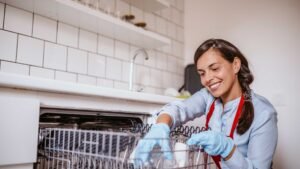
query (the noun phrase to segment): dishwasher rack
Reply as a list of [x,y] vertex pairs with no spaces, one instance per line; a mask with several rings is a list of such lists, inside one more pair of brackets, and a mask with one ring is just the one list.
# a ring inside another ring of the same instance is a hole
[[[136,126],[135,130],[125,131],[101,131],[57,128],[50,128],[40,129],[38,157],[38,161],[35,167],[38,169],[155,169],[168,168],[173,169],[177,168],[188,169],[212,169],[216,168],[209,156],[202,150],[196,147],[187,147],[184,143],[189,137],[181,133],[201,131],[193,129],[181,127],[181,130],[178,129],[171,132],[169,141],[171,146],[173,156],[173,160],[165,160],[159,147],[155,147],[151,153],[149,163],[145,164],[139,163],[138,157],[134,157],[134,150],[138,142],[142,137],[144,132],[138,131]],[[144,131],[148,131],[151,126],[143,126]]]

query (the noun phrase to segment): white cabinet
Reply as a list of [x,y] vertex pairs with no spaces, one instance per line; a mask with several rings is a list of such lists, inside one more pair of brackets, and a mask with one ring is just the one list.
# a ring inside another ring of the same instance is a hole
[[19,98],[7,95],[0,95],[0,139],[0,168],[6,165],[17,164],[26,164],[33,163],[36,161],[37,155],[38,127],[39,119],[39,112],[40,104],[38,100],[31,98]]
[[168,8],[170,5],[169,1],[167,0],[122,0],[136,7],[144,10],[150,12],[154,12],[160,10],[164,8]]
[[171,40],[161,35],[144,29],[136,26],[130,23],[124,21],[120,19],[95,9],[90,8],[75,1],[71,0],[25,0],[27,1],[19,0],[6,0],[5,2],[10,5],[44,16],[78,27],[94,32],[114,38],[128,43],[146,48],[153,48],[160,47],[166,45],[170,45]]

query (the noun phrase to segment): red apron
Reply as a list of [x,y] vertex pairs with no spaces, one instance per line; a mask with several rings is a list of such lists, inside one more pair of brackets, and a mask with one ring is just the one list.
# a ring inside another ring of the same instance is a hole
[[[239,118],[241,114],[244,102],[244,97],[243,94],[240,100],[236,114],[232,125],[231,130],[229,137],[233,139],[234,130],[236,129],[239,119]],[[206,129],[208,129],[208,126],[210,119],[212,116],[215,106],[215,100],[214,100],[206,117]],[[220,163],[221,159],[221,156],[219,155],[215,156],[212,156],[213,159],[219,169],[221,169]]]

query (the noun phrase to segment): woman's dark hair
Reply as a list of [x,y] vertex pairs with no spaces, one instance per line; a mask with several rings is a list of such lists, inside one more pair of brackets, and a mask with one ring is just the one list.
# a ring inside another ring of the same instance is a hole
[[235,57],[239,58],[241,62],[241,67],[238,73],[238,79],[239,83],[241,86],[245,100],[241,116],[238,123],[237,129],[237,133],[241,135],[245,133],[250,127],[254,118],[254,108],[252,103],[251,90],[249,86],[252,82],[253,82],[254,78],[248,66],[248,62],[244,55],[239,51],[239,49],[229,42],[222,39],[209,39],[202,43],[195,52],[194,59],[195,64],[197,64],[198,59],[207,51],[212,48],[213,49],[219,51],[224,59],[225,59],[231,63],[233,62]]

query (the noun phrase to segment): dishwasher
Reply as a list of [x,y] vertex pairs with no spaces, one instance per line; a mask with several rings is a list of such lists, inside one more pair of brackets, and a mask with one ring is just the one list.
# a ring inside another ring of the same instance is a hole
[[202,132],[205,128],[190,126],[179,126],[170,131],[170,143],[173,156],[173,160],[164,160],[163,153],[157,145],[150,153],[150,159],[148,163],[144,164],[139,161],[138,157],[134,157],[134,151],[139,141],[151,129],[151,124],[144,124],[145,119],[145,115],[126,113],[111,112],[91,111],[74,110],[43,108],[40,115],[38,150],[37,161],[34,165],[34,169],[159,169],[166,168],[173,169],[177,168],[184,169],[215,169],[216,167],[212,159],[201,148],[188,146],[185,143],[192,134]]

